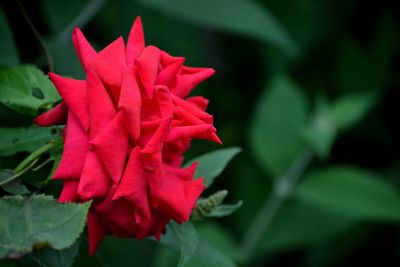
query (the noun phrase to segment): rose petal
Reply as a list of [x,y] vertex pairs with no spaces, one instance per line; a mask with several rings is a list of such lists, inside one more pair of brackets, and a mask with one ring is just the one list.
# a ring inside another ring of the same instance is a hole
[[210,77],[216,72],[210,68],[194,68],[183,66],[181,70],[180,74],[177,75],[175,85],[173,89],[172,87],[172,92],[176,95],[183,98],[187,96],[198,84]]
[[134,64],[136,58],[141,54],[144,49],[145,45],[143,28],[142,24],[141,19],[140,17],[137,17],[134,22],[128,37],[127,45],[126,50],[126,56],[128,65],[130,65]]
[[34,119],[34,123],[35,123],[41,126],[48,126],[65,124],[67,121],[68,110],[66,104],[62,102],[58,104],[53,108],[43,113]]
[[123,169],[125,165],[127,157],[128,149],[128,134],[125,128],[121,113],[117,113],[117,114],[112,120],[91,142],[96,152],[100,157],[108,173],[113,179],[113,184],[117,184],[122,176]]
[[69,202],[77,202],[79,199],[78,193],[77,193],[79,181],[77,180],[65,180],[63,186],[62,191],[59,197],[58,201],[62,203]]
[[85,69],[90,62],[95,57],[97,53],[89,43],[79,28],[75,27],[73,31],[72,36],[72,38],[73,44],[83,67]]
[[121,111],[124,118],[125,124],[129,133],[135,140],[139,138],[140,132],[140,127],[141,105],[141,99],[140,90],[136,79],[132,70],[127,69],[127,71],[125,72],[121,88],[121,92],[119,101],[118,105]]
[[87,154],[82,172],[81,178],[79,181],[78,193],[80,197],[85,200],[96,198],[101,198],[106,197],[111,186],[111,180],[103,166],[100,159],[94,151],[89,151]]
[[125,50],[125,46],[122,36],[113,42],[97,54],[97,55],[90,64],[90,68],[92,68],[98,76],[106,85],[114,104],[117,105],[120,93],[120,89],[123,75],[127,67],[126,61]]
[[181,139],[192,139],[196,138],[199,139],[203,139],[213,141],[221,144],[222,143],[215,133],[216,129],[211,125],[205,124],[201,124],[203,125],[185,126],[177,127],[173,127],[170,131],[168,136],[167,141],[172,142]]
[[66,104],[68,108],[76,117],[86,131],[89,127],[89,120],[87,100],[87,96],[86,81],[72,79],[63,77],[53,73],[49,73],[49,76],[52,81]]
[[83,168],[83,164],[88,150],[88,134],[85,132],[73,113],[69,111],[68,116],[68,121],[65,133],[65,139],[63,153],[59,164],[53,176],[53,179],[79,179]]
[[103,222],[102,218],[92,212],[88,212],[88,233],[89,249],[89,253],[92,257],[93,256],[97,248],[106,234],[109,232],[107,225]]
[[169,90],[166,86],[157,85],[155,88],[160,112],[162,118],[172,117],[174,111],[174,107]]
[[158,184],[154,184],[150,187],[152,207],[164,215],[172,218],[179,223],[189,220],[190,214],[195,202],[205,188],[202,178],[192,181],[183,181],[171,173],[165,173],[163,177],[159,178],[163,180]]
[[192,104],[193,104],[199,108],[203,111],[206,111],[209,101],[209,100],[203,97],[199,96],[192,96],[194,97],[190,97],[186,98],[186,101]]
[[208,124],[212,124],[213,122],[213,117],[199,108],[195,105],[189,102],[184,100],[177,96],[173,94],[171,94],[173,101],[177,106],[182,108],[186,110],[203,121]]
[[158,75],[156,82],[156,84],[163,85],[164,85],[170,88],[174,85],[176,78],[177,75],[183,64],[185,60],[185,58],[181,57],[173,57],[164,51],[162,51],[160,61],[163,68]]
[[122,198],[131,203],[135,210],[137,210],[140,216],[136,217],[136,221],[146,220],[150,220],[150,209],[147,197],[147,187],[145,175],[144,168],[141,162],[140,155],[140,151],[139,147],[136,147],[131,151],[128,163],[125,169],[124,174],[121,180],[113,199],[114,200]]
[[161,51],[157,47],[153,46],[147,46],[136,60],[136,65],[138,73],[141,79],[141,82],[145,90],[146,94],[148,98],[153,98],[154,88],[155,82],[157,77],[160,58]]
[[92,139],[101,132],[109,123],[115,115],[116,113],[115,109],[111,100],[106,90],[101,82],[98,78],[96,74],[90,69],[88,69],[87,74],[88,105],[89,107],[90,129],[90,135]]

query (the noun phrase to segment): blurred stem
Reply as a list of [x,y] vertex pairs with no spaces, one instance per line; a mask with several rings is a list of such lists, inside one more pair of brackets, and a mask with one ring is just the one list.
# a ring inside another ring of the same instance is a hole
[[252,222],[247,229],[248,229],[243,238],[242,246],[243,260],[245,262],[251,257],[258,243],[266,230],[270,225],[273,219],[284,201],[292,195],[299,179],[311,163],[314,156],[311,150],[307,148],[296,158],[285,174],[280,177],[274,182],[271,194],[268,197]]
[[18,173],[20,172],[33,161],[39,157],[41,155],[49,150],[53,147],[53,143],[49,143],[41,147],[32,153],[26,158],[15,168],[15,172]]
[[57,35],[51,40],[60,43],[64,43],[70,40],[71,32],[73,31],[74,27],[82,27],[88,23],[93,17],[103,6],[106,2],[106,0],[91,0],[87,5],[71,23],[69,23],[67,27],[61,32]]
[[39,43],[42,48],[46,58],[48,66],[49,71],[52,72],[54,71],[52,60],[47,46],[43,39],[34,25],[30,19],[28,15],[25,10],[25,9],[20,1],[21,0],[16,0],[17,5],[20,10],[22,15],[32,31]]
[[31,162],[28,166],[24,167],[26,168],[19,171],[19,172],[12,176],[1,182],[0,181],[0,186],[4,186],[4,185],[13,181],[21,176],[28,171],[37,163],[39,159],[37,157],[35,160]]

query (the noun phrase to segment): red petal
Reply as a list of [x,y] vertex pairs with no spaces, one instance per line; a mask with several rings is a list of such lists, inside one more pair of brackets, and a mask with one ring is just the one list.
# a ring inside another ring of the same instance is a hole
[[167,141],[172,142],[181,139],[193,139],[195,138],[200,139],[204,139],[216,142],[218,143],[222,143],[215,133],[215,129],[212,125],[206,124],[201,124],[203,125],[185,126],[177,127],[173,127],[170,131],[168,136]]
[[125,123],[123,124],[126,126],[129,133],[135,140],[139,138],[140,132],[140,126],[141,104],[141,99],[140,90],[136,79],[132,70],[127,70],[124,76],[121,89],[121,93],[118,105],[123,115]]
[[164,67],[160,72],[158,75],[157,79],[156,84],[164,85],[170,88],[172,88],[173,85],[176,79],[176,77],[183,64],[185,60],[185,58],[181,57],[173,57],[171,56],[167,53],[163,51],[161,53],[161,60],[160,58],[161,63]]
[[[121,198],[125,199],[132,204],[133,208],[138,211],[141,219],[150,220],[150,209],[147,197],[147,188],[144,167],[141,162],[140,155],[140,150],[138,146],[131,150],[131,151],[129,160],[123,176],[115,194],[113,200]],[[138,221],[138,218],[135,220]]]
[[181,69],[181,73],[177,76],[175,85],[173,89],[172,90],[173,93],[180,97],[185,97],[201,82],[205,80],[214,74],[215,72],[213,69],[209,68],[192,68],[184,66]]
[[107,174],[100,160],[95,152],[89,151],[87,154],[82,173],[81,178],[79,182],[78,192],[79,196],[83,199],[89,199],[105,197],[110,189],[111,185],[111,180]]
[[74,46],[82,65],[85,70],[87,68],[86,67],[90,62],[95,57],[97,53],[96,52],[93,48],[88,42],[79,28],[75,28],[73,31],[72,35],[72,39]]
[[65,137],[64,148],[61,160],[58,166],[56,171],[53,176],[53,179],[79,179],[83,168],[83,164],[88,150],[88,136],[79,123],[72,112],[69,112],[68,117],[68,121],[65,133]]
[[96,74],[90,69],[88,69],[87,74],[87,80],[88,100],[90,123],[90,135],[93,139],[100,131],[106,127],[115,115],[116,113],[115,109],[111,100],[106,90],[101,82],[98,78]]
[[153,97],[155,81],[158,73],[158,69],[160,58],[160,51],[157,47],[153,46],[147,46],[136,60],[136,64],[139,75],[141,79],[142,84],[145,90],[148,97],[151,98]]
[[58,104],[53,108],[43,113],[34,119],[34,123],[35,123],[41,126],[48,126],[65,124],[67,120],[67,116],[68,112],[67,107],[64,102],[62,102]]
[[171,120],[171,118],[167,118],[162,120],[158,128],[154,134],[148,142],[142,151],[142,153],[147,154],[151,154],[159,152],[161,152],[169,130],[170,130]]
[[89,127],[89,120],[87,100],[87,95],[86,82],[81,80],[77,80],[63,77],[53,73],[49,73],[49,76],[52,81],[66,104],[69,110],[74,114],[81,124],[86,131]]
[[162,118],[172,117],[174,109],[174,106],[171,97],[169,89],[165,86],[162,86],[158,85],[155,87],[157,98],[157,99],[161,115]]
[[58,200],[63,203],[66,202],[77,202],[79,199],[78,193],[77,193],[79,181],[77,180],[65,180],[63,186],[63,188]]
[[128,65],[130,65],[134,64],[136,58],[141,54],[144,49],[145,45],[143,28],[142,24],[141,19],[140,17],[137,17],[133,24],[133,25],[129,34],[127,43],[126,52],[126,56]]
[[101,80],[109,86],[111,96],[114,104],[117,104],[119,99],[120,89],[121,84],[123,75],[127,67],[126,62],[125,49],[125,45],[122,37],[120,37],[101,51],[98,54],[95,59],[91,62],[90,66],[96,73]]
[[211,124],[213,123],[213,117],[199,108],[195,105],[189,102],[184,100],[177,96],[173,94],[171,94],[173,100],[175,104],[176,105],[188,111],[206,123]]
[[171,173],[167,173],[162,177],[159,178],[163,180],[157,185],[152,185],[151,188],[152,206],[158,211],[166,216],[171,217],[177,222],[188,221],[192,209],[196,201],[204,189],[204,185],[202,179],[200,179],[193,181],[183,181]]
[[124,122],[121,113],[117,113],[117,114],[107,126],[96,137],[96,138],[91,141],[97,154],[99,155],[108,173],[113,179],[114,184],[118,183],[120,179],[126,162],[128,150],[128,134],[124,126]]
[[97,248],[106,234],[109,232],[107,225],[103,222],[102,218],[92,212],[89,212],[88,217],[88,233],[89,249],[89,253],[92,257],[93,256]]
[[193,104],[199,108],[203,111],[206,111],[207,107],[209,102],[208,99],[204,98],[200,96],[194,96],[186,99],[186,101],[192,104]]

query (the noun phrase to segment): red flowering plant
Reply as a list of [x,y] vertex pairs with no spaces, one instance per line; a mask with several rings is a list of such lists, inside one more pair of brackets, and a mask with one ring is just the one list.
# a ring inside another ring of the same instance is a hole
[[[53,249],[52,253],[61,253],[66,249],[72,249],[87,223],[89,254],[93,255],[105,235],[140,239],[152,237],[174,248],[181,247],[181,267],[194,254],[198,242],[193,225],[188,221],[229,215],[242,204],[228,205],[221,204],[228,191],[219,191],[206,197],[201,197],[203,192],[223,170],[229,161],[239,152],[239,148],[227,148],[212,152],[184,163],[184,154],[190,147],[193,139],[203,139],[222,144],[216,133],[212,116],[206,112],[208,100],[200,96],[190,96],[192,90],[200,83],[214,74],[214,69],[184,66],[185,58],[173,56],[153,45],[145,46],[144,35],[141,20],[137,17],[125,43],[122,36],[98,52],[89,43],[79,28],[73,30],[72,41],[86,76],[85,81],[61,76],[51,71],[47,76],[33,66],[0,66],[0,102],[12,111],[31,116],[35,124],[17,128],[1,128],[0,158],[9,155],[18,156],[22,153],[31,152],[13,169],[0,169],[0,214],[7,212],[7,218],[0,219],[0,258],[18,258],[38,248],[49,247]],[[57,257],[47,253],[32,255],[41,265]],[[45,168],[49,162],[53,162],[53,168]],[[39,172],[44,178],[34,178]],[[60,185],[62,190],[51,191]]]
[[195,138],[205,139],[221,143],[215,132],[212,116],[205,112],[208,101],[202,97],[187,97],[196,85],[214,74],[214,70],[209,68],[192,68],[183,65],[184,57],[174,57],[154,46],[145,46],[141,20],[137,17],[125,46],[122,36],[98,53],[91,47],[80,30],[76,28],[73,33],[73,43],[86,74],[86,81],[62,77],[53,73],[48,74],[64,101],[35,119],[36,123],[42,126],[65,124],[64,133],[64,149],[60,163],[52,179],[63,179],[64,183],[59,202],[79,202],[93,200],[88,216],[89,250],[92,255],[105,234],[110,234],[123,237],[135,237],[141,239],[147,236],[155,236],[158,240],[168,221],[173,220],[180,223],[188,220],[197,200],[205,187],[202,178],[195,179],[194,174],[197,164],[182,169],[183,154],[190,146],[191,140]]

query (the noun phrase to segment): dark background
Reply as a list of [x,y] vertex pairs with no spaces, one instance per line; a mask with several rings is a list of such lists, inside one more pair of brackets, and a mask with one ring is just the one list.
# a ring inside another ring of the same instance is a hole
[[[228,256],[235,259],[242,239],[262,204],[269,194],[275,173],[263,164],[254,148],[253,132],[260,128],[254,124],[261,123],[257,114],[265,103],[264,97],[271,89],[275,77],[282,75],[291,79],[305,96],[310,114],[315,110],[317,99],[321,97],[334,101],[344,95],[353,94],[363,95],[373,92],[375,103],[361,119],[337,135],[327,157],[315,159],[309,169],[327,168],[338,165],[354,166],[375,173],[398,191],[400,184],[400,144],[399,139],[400,89],[400,10],[398,1],[319,0],[221,1],[204,1],[203,5],[210,5],[209,10],[218,10],[218,14],[203,12],[196,0],[186,1],[184,13],[177,5],[182,1],[148,1],[143,0],[81,1],[30,0],[22,2],[28,14],[49,47],[56,73],[77,78],[85,78],[70,41],[70,32],[73,21],[78,22],[89,41],[99,50],[121,35],[126,39],[134,19],[140,14],[145,29],[146,43],[155,45],[173,55],[186,57],[186,65],[214,67],[216,74],[197,88],[193,93],[210,99],[209,113],[214,115],[216,128],[223,142],[222,147],[239,146],[242,150],[208,192],[226,188],[230,193],[226,202],[244,201],[243,207],[233,215],[222,219],[197,223],[199,232]],[[312,205],[293,197],[283,204],[259,243],[256,250],[244,266],[399,266],[400,239],[398,223],[385,220],[366,219],[353,221],[350,216]],[[74,266],[175,266],[177,253],[147,241],[123,240],[108,237],[94,258],[88,258],[84,241]],[[11,26],[22,63],[34,64],[47,71],[46,61],[41,48],[14,1],[1,1],[1,5]],[[249,2],[265,16],[272,18],[280,27],[281,31],[290,41],[269,41],[259,33],[271,31],[261,22],[250,26],[254,31],[241,29],[248,17],[258,15],[248,13],[246,8],[238,8],[236,2]],[[218,148],[222,146],[202,141],[195,141],[187,159]],[[290,104],[283,102],[276,104],[284,110],[291,110]],[[89,5],[93,14],[82,14]],[[191,266],[204,266],[193,262]],[[270,149],[266,140],[265,150]],[[10,266],[21,264],[9,262]]]

